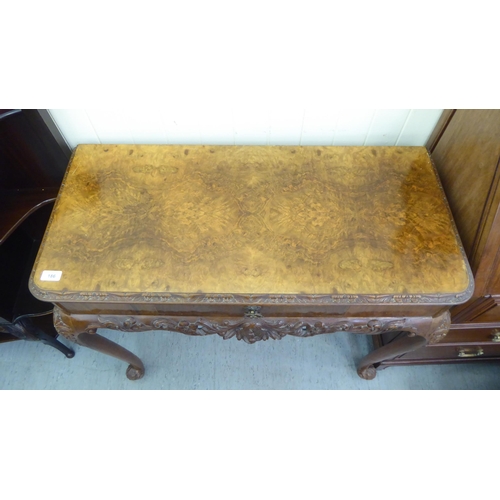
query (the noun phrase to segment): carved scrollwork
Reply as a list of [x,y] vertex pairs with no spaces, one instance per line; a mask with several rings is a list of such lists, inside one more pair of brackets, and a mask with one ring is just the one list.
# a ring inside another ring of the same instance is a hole
[[77,321],[71,316],[64,313],[59,307],[55,306],[53,310],[53,318],[54,326],[57,332],[64,337],[78,344],[78,335],[83,332],[91,333],[95,333],[97,329],[101,326],[92,321]]
[[[64,319],[62,311],[58,307],[54,307],[53,314],[54,327],[59,334],[75,342],[76,342],[76,338],[74,330],[69,323],[70,319],[67,315]],[[67,319],[67,321],[64,320]]]
[[127,317],[117,323],[117,322],[103,318],[99,315],[98,321],[101,328],[111,329],[124,331],[126,332],[143,331],[152,330],[147,324],[143,323],[132,317]]
[[137,332],[155,330],[165,330],[198,336],[215,334],[225,339],[235,338],[251,344],[261,340],[280,339],[287,335],[306,337],[327,333],[344,332],[373,335],[391,331],[404,331],[412,335],[421,335],[431,343],[440,342],[450,328],[450,316],[448,311],[435,318],[424,317],[404,318],[347,318],[343,320],[332,318],[308,319],[282,318],[262,319],[259,308],[253,308],[249,317],[237,319],[214,319],[186,317],[128,316],[88,315],[86,319],[76,319],[70,315],[63,313],[59,307],[54,307],[54,326],[61,335],[76,342],[80,332],[94,333],[98,327],[129,332]]
[[438,343],[445,337],[449,330],[451,324],[450,313],[446,312],[437,318],[434,319],[432,323],[429,335],[426,336],[430,344]]
[[288,335],[300,337],[308,337],[320,334],[332,333],[342,331],[363,334],[377,334],[382,332],[403,330],[415,333],[416,327],[407,323],[406,319],[384,320],[375,319],[367,320],[362,318],[345,321],[331,320],[316,321],[279,319],[271,320],[265,320],[257,317],[240,320],[229,320],[213,321],[206,319],[199,319],[195,320],[191,318],[153,317],[143,316],[139,318],[112,316],[98,316],[99,327],[130,332],[154,330],[165,330],[178,332],[190,335],[200,336],[216,334],[225,339],[235,338],[252,344],[258,341],[271,339],[279,340]]

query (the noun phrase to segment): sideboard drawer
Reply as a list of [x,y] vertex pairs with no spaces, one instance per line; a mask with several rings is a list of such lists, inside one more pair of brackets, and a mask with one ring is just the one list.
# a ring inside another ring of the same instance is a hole
[[435,344],[435,345],[427,346],[407,354],[399,359],[412,360],[442,360],[444,359],[458,361],[483,358],[491,358],[500,359],[500,345],[478,345],[467,343],[455,346]]
[[453,328],[452,328],[445,337],[441,340],[440,345],[447,344],[484,344],[482,343],[494,344],[498,343],[500,345],[500,327],[478,328],[479,327],[470,328]]
[[[386,361],[382,364],[383,366],[413,364],[449,363],[462,362],[496,360],[500,360],[500,328],[480,328],[476,327],[472,328],[453,329],[444,337],[440,343],[423,347],[398,358]],[[395,337],[394,333],[381,334],[383,335],[374,336],[374,344],[376,348],[390,343]]]

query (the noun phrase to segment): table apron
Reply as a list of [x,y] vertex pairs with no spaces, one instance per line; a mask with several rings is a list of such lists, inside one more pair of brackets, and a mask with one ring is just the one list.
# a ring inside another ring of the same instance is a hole
[[54,324],[59,333],[72,340],[76,340],[81,333],[96,333],[98,329],[110,329],[128,332],[136,332],[165,330],[198,336],[217,334],[225,339],[236,338],[251,344],[261,340],[273,339],[278,340],[287,335],[302,337],[309,337],[320,334],[343,332],[372,335],[388,332],[406,332],[412,336],[421,336],[431,343],[439,342],[448,331],[450,326],[449,314],[448,310],[437,316],[387,317],[376,316],[340,317],[333,316],[309,317],[298,316],[294,317],[262,317],[257,309],[252,309],[245,317],[211,316],[160,315],[152,314],[145,315],[125,314],[69,314],[57,307],[54,310]]
[[58,302],[57,306],[68,314],[152,315],[189,316],[199,316],[214,317],[225,316],[229,318],[238,318],[245,317],[249,307],[257,307],[262,318],[287,317],[300,317],[304,318],[325,317],[346,317],[350,316],[363,317],[412,317],[435,316],[448,309],[449,305],[415,304],[375,304],[353,305],[303,304],[238,304],[216,303],[187,304],[177,303],[111,303],[79,302],[67,303]]

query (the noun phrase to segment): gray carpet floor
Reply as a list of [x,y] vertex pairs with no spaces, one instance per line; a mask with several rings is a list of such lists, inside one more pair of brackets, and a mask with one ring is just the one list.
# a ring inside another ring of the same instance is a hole
[[[331,335],[322,335],[306,339],[287,337],[280,341],[259,342],[251,346],[233,339],[225,341],[215,336],[193,337],[171,332],[126,333],[109,330],[98,330],[102,334],[127,348],[143,359],[146,369],[144,379],[130,382],[125,376],[126,363],[75,344],[76,357],[69,359],[54,349],[39,342],[16,341],[0,345],[0,389],[30,390],[85,389],[103,390],[142,389],[205,390],[222,389],[278,389],[285,390],[376,389],[500,389],[500,363],[480,363],[394,367],[380,371],[374,380],[366,381],[358,377],[355,364],[373,348],[370,337],[341,332]],[[62,343],[70,344],[65,338]]]

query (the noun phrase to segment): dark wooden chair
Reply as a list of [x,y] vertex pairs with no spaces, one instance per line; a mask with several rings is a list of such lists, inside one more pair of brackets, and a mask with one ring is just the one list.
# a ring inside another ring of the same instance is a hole
[[53,308],[47,303],[37,300],[30,292],[28,288],[28,280],[55,200],[49,199],[34,207],[17,225],[10,233],[0,246],[0,330],[4,340],[22,339],[27,340],[38,340],[59,350],[69,358],[74,357],[74,352],[56,339],[58,335],[53,326],[52,313]]
[[65,169],[70,152],[61,147],[37,110],[0,110],[0,342],[22,339],[27,340],[38,340],[59,350],[69,358],[74,357],[74,351],[57,340],[58,335],[53,325],[52,306],[33,297],[28,288],[28,281]]

